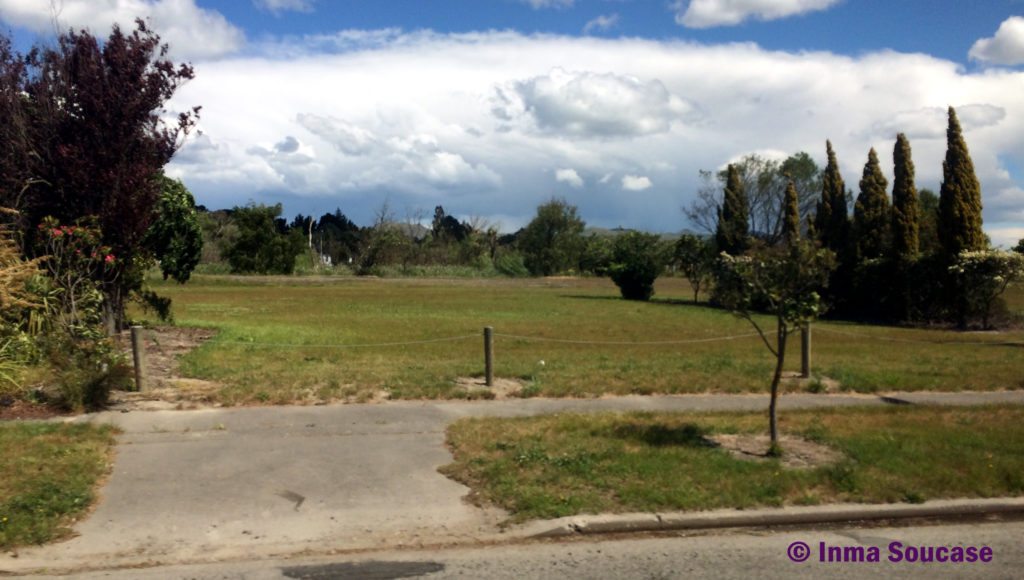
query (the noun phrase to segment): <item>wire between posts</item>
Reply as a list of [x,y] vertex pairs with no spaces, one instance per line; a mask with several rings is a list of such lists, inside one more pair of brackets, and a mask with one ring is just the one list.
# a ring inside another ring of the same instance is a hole
[[562,339],[505,334],[496,332],[493,336],[519,340],[571,344],[598,345],[634,345],[638,346],[651,345],[672,345],[717,342],[733,340],[758,336],[758,332],[746,334],[698,339],[675,340],[669,341],[589,341]]
[[815,331],[868,339],[892,342],[919,344],[954,345],[1008,346],[1024,346],[1024,342],[1016,341],[943,341],[912,339],[879,336],[833,329],[816,325]]
[[412,341],[377,343],[349,344],[305,344],[283,343],[264,343],[236,341],[229,341],[218,343],[225,345],[256,347],[308,348],[368,348],[381,347],[410,346],[435,343],[452,342],[478,338],[475,334],[469,335]]

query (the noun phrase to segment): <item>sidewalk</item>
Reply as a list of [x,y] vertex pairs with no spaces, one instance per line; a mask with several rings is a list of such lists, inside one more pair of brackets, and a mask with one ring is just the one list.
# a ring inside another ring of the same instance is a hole
[[[464,416],[521,416],[560,412],[765,410],[769,399],[763,395],[692,395],[571,400],[538,399],[472,402],[442,401],[307,407],[274,407],[116,413],[109,412],[79,417],[73,420],[115,424],[122,429],[113,470],[95,511],[75,527],[78,536],[63,543],[19,550],[18,556],[0,555],[0,572],[61,571],[352,551],[410,546],[432,546],[503,541],[540,533],[526,527],[504,532],[497,526],[506,515],[499,510],[482,510],[463,501],[469,489],[440,475],[436,469],[452,460],[443,442],[446,425]],[[780,401],[782,409],[929,403],[955,405],[1024,404],[1024,391],[990,393],[896,393],[884,397],[857,395],[786,395]],[[997,504],[1024,512],[1024,503],[1016,500]]]

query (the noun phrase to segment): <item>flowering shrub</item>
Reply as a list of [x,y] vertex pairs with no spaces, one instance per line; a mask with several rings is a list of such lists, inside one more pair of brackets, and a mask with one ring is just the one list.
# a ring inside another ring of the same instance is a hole
[[55,299],[50,304],[49,319],[73,338],[98,338],[102,336],[102,316],[103,296],[98,281],[108,281],[116,277],[116,257],[108,246],[103,245],[100,229],[90,221],[82,220],[73,225],[62,225],[55,218],[47,217],[38,227],[42,253],[48,257],[43,263],[52,284],[52,295]]
[[966,317],[980,317],[984,328],[990,328],[989,321],[993,305],[1011,282],[1024,278],[1024,254],[999,250],[961,251],[956,261],[949,269],[958,287],[958,294],[964,302]]

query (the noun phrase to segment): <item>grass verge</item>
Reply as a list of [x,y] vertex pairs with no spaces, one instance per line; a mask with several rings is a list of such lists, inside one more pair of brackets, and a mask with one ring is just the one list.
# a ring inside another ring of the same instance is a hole
[[765,433],[768,423],[762,414],[649,414],[562,415],[511,419],[476,418],[460,420],[448,429],[448,442],[456,459],[441,472],[471,488],[476,501],[506,508],[516,521],[537,518],[553,518],[583,513],[677,511],[851,502],[875,503],[916,502],[938,498],[1018,496],[1024,493],[1024,407],[959,409],[929,408],[847,409],[783,413],[780,431],[828,446],[845,456],[838,463],[806,469],[786,469],[778,459],[752,461],[739,459],[723,449],[709,446],[706,437],[715,434]]
[[97,482],[108,472],[114,429],[108,426],[74,425],[49,423],[16,422],[0,424],[0,510],[0,549],[7,549],[21,545],[40,544],[65,537],[69,532],[69,524],[93,503]]

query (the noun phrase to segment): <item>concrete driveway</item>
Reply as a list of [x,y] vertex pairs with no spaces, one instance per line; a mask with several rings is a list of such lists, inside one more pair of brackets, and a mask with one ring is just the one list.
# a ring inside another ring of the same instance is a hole
[[[74,420],[117,424],[121,428],[113,471],[94,512],[75,526],[76,537],[66,542],[20,550],[16,557],[0,555],[0,571],[65,570],[210,561],[226,559],[345,552],[403,546],[436,546],[500,540],[504,512],[473,507],[464,500],[469,490],[436,472],[452,459],[443,442],[446,425],[463,416],[520,416],[565,411],[581,412],[645,410],[660,411],[765,410],[767,396],[695,395],[666,397],[627,397],[592,400],[517,400],[490,402],[398,402],[374,405],[244,408],[95,414]],[[1024,392],[973,394],[893,394],[894,399],[909,402],[939,402],[947,404],[1024,403]],[[782,398],[782,408],[892,404],[892,399],[854,395],[791,395]]]

